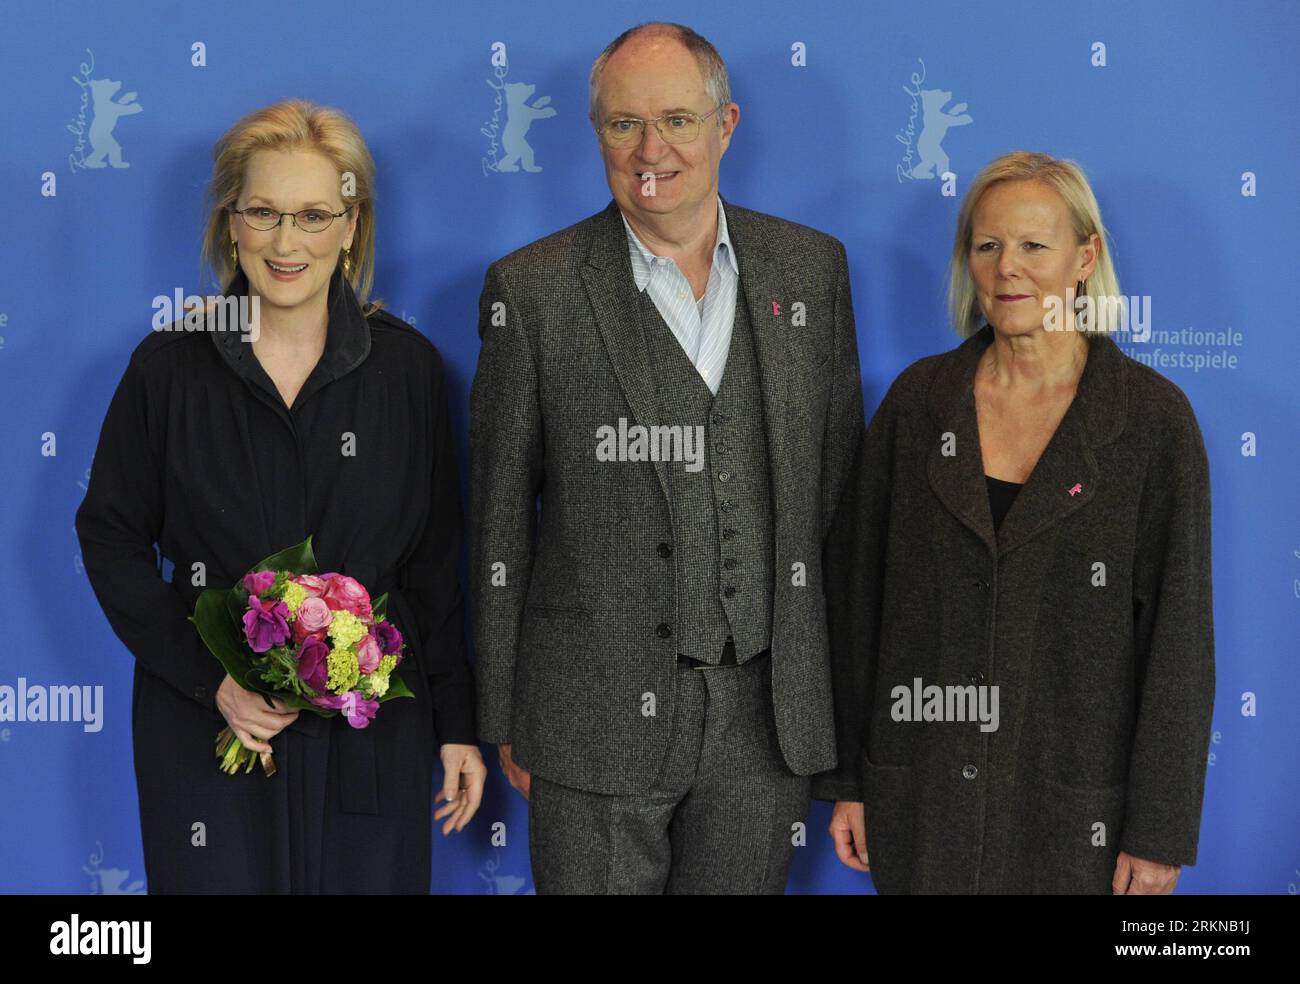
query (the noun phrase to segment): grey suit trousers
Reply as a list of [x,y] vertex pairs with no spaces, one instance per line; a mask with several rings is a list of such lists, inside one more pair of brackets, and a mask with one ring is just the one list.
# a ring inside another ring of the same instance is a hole
[[810,777],[792,774],[780,753],[773,712],[770,657],[764,655],[737,666],[698,667],[679,663],[673,727],[664,766],[649,793],[632,795],[607,795],[575,789],[532,775],[529,807],[529,842],[535,887],[538,894],[782,894],[793,854],[794,825],[805,821],[810,801]]

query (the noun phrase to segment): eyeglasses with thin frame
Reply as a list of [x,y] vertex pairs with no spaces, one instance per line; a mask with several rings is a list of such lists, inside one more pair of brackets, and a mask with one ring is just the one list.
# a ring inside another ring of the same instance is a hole
[[295,226],[304,232],[313,233],[321,232],[328,228],[336,218],[346,215],[354,206],[350,205],[340,212],[335,213],[323,208],[309,208],[294,212],[283,213],[266,206],[250,206],[243,209],[230,208],[229,211],[240,215],[249,227],[258,231],[270,231],[277,228],[285,215],[291,215]]
[[[716,113],[724,104],[719,104],[706,114],[702,115],[687,111],[670,112],[650,120],[621,116],[613,117],[597,127],[602,140],[610,147],[620,147],[639,144],[644,135],[646,123],[653,124],[662,139],[667,143],[676,144],[688,143],[698,138],[704,120]],[[666,129],[662,124],[666,119],[669,123]]]

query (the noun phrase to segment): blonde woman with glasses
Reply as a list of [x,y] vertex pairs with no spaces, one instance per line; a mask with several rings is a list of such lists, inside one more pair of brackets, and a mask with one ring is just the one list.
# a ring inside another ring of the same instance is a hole
[[[217,142],[203,254],[229,296],[246,301],[257,317],[237,330],[153,333],[136,347],[107,413],[77,527],[89,579],[113,629],[136,658],[133,706],[135,763],[148,887],[154,893],[428,893],[433,820],[443,820],[443,833],[464,828],[478,807],[486,774],[477,743],[472,679],[465,657],[456,569],[462,520],[444,366],[435,347],[412,327],[367,301],[374,269],[373,160],[353,122],[336,110],[288,100],[243,117]],[[256,562],[311,535],[321,570],[342,572],[389,599],[388,614],[409,647],[399,673],[416,698],[388,701],[366,728],[291,710],[238,685],[206,649],[187,617],[204,586],[229,587]],[[248,749],[275,752],[276,774],[220,772],[213,754],[213,739],[227,724]],[[161,580],[154,550],[175,566],[171,582]],[[437,757],[445,777],[435,804],[432,785]]]

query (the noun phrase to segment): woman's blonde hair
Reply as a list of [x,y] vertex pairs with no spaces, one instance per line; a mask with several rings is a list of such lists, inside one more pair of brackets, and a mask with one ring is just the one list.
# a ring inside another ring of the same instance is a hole
[[996,184],[1007,181],[1030,180],[1040,181],[1058,193],[1066,204],[1076,241],[1080,244],[1086,243],[1093,232],[1099,236],[1101,243],[1095,266],[1085,285],[1085,293],[1095,299],[1092,321],[1085,330],[1098,334],[1113,330],[1118,312],[1116,299],[1120,297],[1118,281],[1111,255],[1111,245],[1102,221],[1097,201],[1083,172],[1075,162],[1036,152],[1016,151],[995,159],[977,175],[968,189],[959,212],[949,271],[949,312],[953,327],[965,338],[981,329],[984,320],[969,268],[969,258],[974,212],[983,194]]
[[[375,164],[355,123],[344,112],[296,98],[264,107],[241,118],[218,140],[213,150],[214,165],[208,192],[210,209],[200,258],[223,288],[231,282],[236,270],[231,258],[228,209],[234,206],[241,191],[250,158],[259,150],[313,150],[328,158],[340,174],[353,175],[353,194],[345,197],[345,204],[356,208],[357,223],[350,251],[347,277],[360,303],[371,311],[383,302],[367,303],[374,275],[374,230],[373,207]],[[335,221],[348,221],[347,215]]]

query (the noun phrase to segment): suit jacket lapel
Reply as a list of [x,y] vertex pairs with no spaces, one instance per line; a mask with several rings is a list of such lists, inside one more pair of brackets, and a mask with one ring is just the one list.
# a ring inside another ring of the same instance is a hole
[[[648,346],[641,328],[636,287],[633,277],[626,234],[617,204],[612,200],[606,209],[595,217],[591,246],[581,273],[596,319],[616,376],[630,406],[636,423],[648,429],[659,423],[659,409]],[[667,463],[656,459],[653,464],[665,498],[669,496]]]
[[[754,226],[749,212],[723,200],[727,216],[728,230],[740,272],[740,288],[737,293],[737,304],[744,303],[749,316],[759,372],[769,456],[774,463],[773,488],[785,487],[777,482],[776,463],[785,464],[788,431],[796,399],[807,398],[807,393],[795,387],[796,378],[807,363],[794,342],[787,309],[795,298],[787,288],[781,272]],[[775,314],[773,303],[778,304],[781,314]]]
[[981,354],[992,341],[992,328],[987,325],[944,359],[930,390],[930,410],[937,424],[956,435],[956,455],[944,456],[941,441],[931,450],[927,467],[931,486],[944,505],[995,552],[1003,555],[1026,542],[1091,501],[1099,492],[1100,470],[1093,450],[1113,440],[1125,428],[1126,408],[1123,355],[1108,336],[1092,337],[1087,361],[1072,402],[995,535],[993,530],[973,396],[974,371]]

